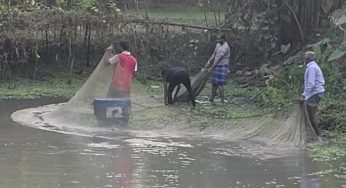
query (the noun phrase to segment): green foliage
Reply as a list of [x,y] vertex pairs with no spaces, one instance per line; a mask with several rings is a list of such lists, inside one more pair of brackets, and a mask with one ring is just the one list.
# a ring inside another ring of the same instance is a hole
[[315,147],[311,149],[310,150],[310,156],[314,158],[314,160],[321,161],[331,161],[336,160],[344,156],[346,156],[346,151],[342,148],[335,146],[324,147],[326,146],[322,147]]
[[325,143],[308,149],[309,156],[313,158],[313,160],[320,161],[333,161],[337,160],[346,156],[346,148],[344,147],[346,143],[346,139],[345,134],[339,134],[331,132],[327,132],[329,133],[327,134],[330,139],[328,143]]
[[224,89],[225,89],[225,93],[227,96],[236,97],[243,97],[252,98],[258,94],[259,91],[260,90],[254,87],[240,87],[242,86],[235,83],[231,82],[232,83],[227,84]]
[[283,89],[278,88],[268,85],[268,86],[262,89],[261,90],[260,95],[256,98],[258,103],[263,106],[265,107],[269,107],[273,108],[285,106],[285,105],[290,104],[290,101],[288,96],[287,95],[288,92]]
[[339,30],[331,29],[329,32],[328,37],[314,44],[313,45],[313,49],[318,59],[320,66],[323,71],[326,83],[326,90],[332,97],[337,98],[346,98],[345,92],[346,90],[346,81],[343,76],[338,67],[333,61],[335,61],[343,57],[346,53],[346,32],[342,31],[342,36],[339,36]]
[[318,116],[320,120],[320,124],[331,130],[336,130],[344,132],[346,131],[346,123],[345,119],[346,115],[346,81],[343,77],[341,72],[336,68],[338,67],[331,66],[325,63],[321,65],[322,70],[323,70],[326,83],[326,95],[322,101],[319,108],[319,112]]
[[76,9],[83,10],[81,11],[97,14],[108,14],[119,15],[121,11],[120,10],[113,1],[109,0],[106,0],[101,2],[94,0],[77,0],[76,3]]
[[97,12],[95,13],[99,12],[99,10],[97,6],[97,4],[95,0],[78,0],[76,3],[76,7],[84,11]]
[[6,5],[2,3],[0,3],[0,27],[7,24],[7,18],[13,14],[13,10],[9,7]]
[[[325,103],[322,102],[321,111],[328,112],[327,114],[320,114],[324,117],[322,119],[330,121],[328,124],[334,125],[333,129],[346,130],[346,125],[343,120],[342,120],[345,114],[345,106],[342,101],[346,101],[346,81],[344,78],[342,73],[335,61],[341,59],[346,53],[346,32],[336,28],[332,28],[328,33],[328,37],[320,41],[313,45],[314,52],[315,52],[318,58],[319,63],[323,72],[326,83],[326,92]],[[332,111],[334,113],[328,113]]]
[[326,96],[319,107],[319,112],[317,116],[318,117],[321,125],[327,125],[330,127],[326,127],[331,130],[336,130],[340,132],[345,132],[346,130],[346,110],[345,112],[346,107],[346,103],[343,98],[338,100],[333,97],[332,98],[328,92]]
[[334,61],[342,57],[346,54],[346,31],[344,31],[344,36],[342,42],[338,45],[337,46],[335,50],[330,54],[328,58],[328,62]]
[[312,46],[315,53],[320,62],[324,63],[325,62],[332,62],[337,60],[343,57],[346,53],[346,31],[344,30],[341,31],[342,33],[340,37],[339,34],[341,32],[333,27],[328,33],[329,37],[323,39]]
[[[98,14],[106,15],[110,14],[115,15],[120,15],[121,11],[120,10],[116,5],[114,1],[110,0],[99,1],[97,0],[79,0],[71,1],[75,3],[73,4],[68,4],[69,1],[63,0],[56,0],[56,3],[49,5],[64,10],[79,10],[82,12],[86,13],[90,13],[100,15]],[[45,9],[50,8],[43,4],[38,0],[25,0],[16,5],[18,5],[19,6],[9,7],[1,3],[0,4],[0,14],[3,12],[12,10],[27,11],[31,11],[34,9]]]
[[344,41],[329,55],[328,59],[329,63],[330,61],[334,61],[342,57],[346,54],[346,40]]
[[0,3],[0,14],[9,12],[10,9],[7,5]]
[[57,7],[61,8],[66,9],[66,4],[65,0],[58,0],[56,1]]
[[327,91],[333,98],[338,99],[346,99],[346,81],[343,77],[342,73],[340,71],[336,66],[332,66],[332,67],[326,64],[322,64],[321,67],[321,68],[323,71],[326,83],[326,89]]
[[297,97],[301,95],[302,86],[304,78],[304,68],[299,67],[295,67],[284,65],[282,65],[280,73],[279,78],[273,79],[266,82],[267,86],[263,88],[260,88],[259,94],[256,98],[256,102],[262,105],[260,106],[274,109],[289,105],[293,103]]
[[[338,70],[336,66],[329,65],[328,63],[323,63],[321,67],[323,71],[327,85],[326,86],[326,95],[322,101],[317,116],[321,125],[325,128],[332,130],[346,131],[346,123],[345,119],[346,115],[346,103],[342,101],[346,101],[346,80],[342,77],[342,73]],[[286,66],[282,65],[279,77],[280,78],[267,81],[267,86],[263,88],[260,88],[256,95],[255,100],[256,104],[268,110],[273,109],[277,109],[294,103],[296,98],[302,93],[305,67],[298,67]]]
[[330,44],[331,40],[330,38],[326,38],[318,42],[313,45],[313,51],[315,52],[316,56],[319,60],[324,59],[322,56],[326,54],[329,54],[331,51],[331,46]]

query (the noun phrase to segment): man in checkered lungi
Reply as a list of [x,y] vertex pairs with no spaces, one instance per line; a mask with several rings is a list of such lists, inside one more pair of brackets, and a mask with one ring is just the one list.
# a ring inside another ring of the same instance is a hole
[[[219,34],[217,37],[216,41],[217,43],[214,51],[212,55],[208,61],[206,65],[206,67],[210,67],[208,71],[212,72],[210,80],[211,80],[212,86],[211,96],[209,100],[210,102],[214,102],[214,99],[216,95],[217,90],[219,90],[220,98],[221,98],[221,102],[224,102],[224,86],[227,82],[229,68],[230,52],[230,48],[227,42],[226,41],[226,35],[224,34]],[[214,60],[212,64],[210,63]]]

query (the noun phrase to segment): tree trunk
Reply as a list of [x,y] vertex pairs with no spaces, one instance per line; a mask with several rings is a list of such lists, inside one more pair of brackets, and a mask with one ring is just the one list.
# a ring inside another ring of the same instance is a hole
[[55,6],[56,6],[56,0],[45,0],[44,3],[45,5],[50,7]]
[[305,37],[309,37],[310,36],[314,33],[315,29],[319,28],[319,18],[320,12],[321,0],[315,0],[311,1],[303,0],[299,0],[298,7],[298,18],[300,22]]
[[75,0],[67,0],[66,3],[68,9],[71,9],[75,4]]

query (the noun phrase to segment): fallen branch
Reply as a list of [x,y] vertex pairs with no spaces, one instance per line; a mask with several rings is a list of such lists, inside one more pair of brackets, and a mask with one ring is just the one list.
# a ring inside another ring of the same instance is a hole
[[114,22],[134,23],[139,24],[144,24],[161,25],[176,26],[189,28],[200,29],[212,30],[227,31],[233,31],[233,29],[231,28],[224,28],[212,27],[208,27],[193,25],[188,24],[171,22],[163,21],[157,21],[142,19],[117,19],[119,20],[114,20]]

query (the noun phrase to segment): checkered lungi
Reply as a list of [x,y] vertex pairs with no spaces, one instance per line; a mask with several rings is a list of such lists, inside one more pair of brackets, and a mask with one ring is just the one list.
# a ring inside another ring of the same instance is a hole
[[212,72],[212,74],[210,78],[212,84],[215,85],[222,86],[226,84],[227,83],[228,75],[229,65],[227,64],[223,65],[219,65],[215,66]]

